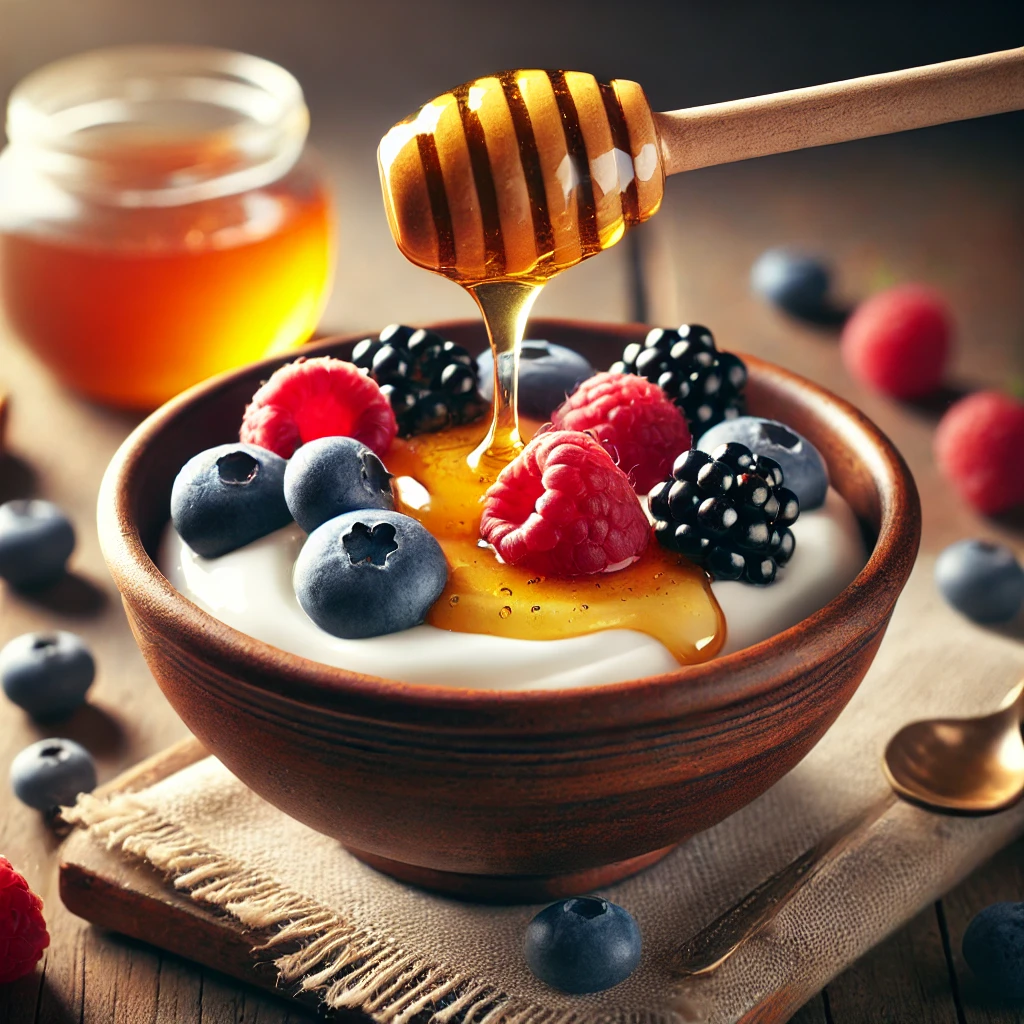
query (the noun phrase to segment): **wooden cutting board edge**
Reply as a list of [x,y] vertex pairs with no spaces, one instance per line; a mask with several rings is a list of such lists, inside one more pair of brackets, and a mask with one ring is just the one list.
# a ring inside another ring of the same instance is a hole
[[[141,861],[114,854],[83,829],[74,829],[64,843],[59,869],[59,892],[66,909],[95,925],[150,944],[233,977],[290,998],[292,994],[278,988],[276,970],[254,950],[266,937],[246,929],[231,917],[199,903],[174,889],[158,871]],[[191,736],[130,769],[94,792],[97,796],[106,797],[142,790],[204,758],[208,752]],[[313,1006],[319,1001],[312,996],[306,1000]]]

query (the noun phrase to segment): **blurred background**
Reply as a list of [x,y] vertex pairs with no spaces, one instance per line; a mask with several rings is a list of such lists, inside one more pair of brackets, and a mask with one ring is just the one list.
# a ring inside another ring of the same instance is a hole
[[[460,289],[407,265],[390,240],[379,196],[374,147],[385,130],[422,102],[461,81],[511,66],[563,67],[640,81],[655,109],[669,109],[806,85],[1016,46],[1024,42],[1024,3],[985,3],[643,2],[525,0],[515,4],[445,0],[428,4],[321,0],[0,0],[0,98],[24,75],[48,61],[95,47],[138,42],[200,43],[237,49],[275,60],[299,77],[312,112],[312,141],[326,159],[340,223],[339,261],[324,324],[331,329],[371,329],[389,322],[472,314],[473,306]],[[672,179],[663,213],[637,234],[647,260],[648,296],[642,300],[631,285],[628,247],[563,276],[540,301],[538,312],[612,319],[702,320],[727,333],[749,323],[745,268],[766,244],[795,242],[836,258],[842,288],[854,296],[891,278],[928,277],[969,306],[970,275],[993,276],[1001,307],[985,320],[1002,345],[1024,348],[1024,254],[1024,116],[1008,116],[692,173]],[[729,344],[779,357],[769,323],[764,338],[729,337]],[[964,247],[981,259],[964,263]]]

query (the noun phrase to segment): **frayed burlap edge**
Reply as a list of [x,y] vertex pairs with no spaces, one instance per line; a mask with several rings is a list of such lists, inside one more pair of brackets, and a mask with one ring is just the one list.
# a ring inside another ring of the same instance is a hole
[[381,1024],[675,1024],[680,1018],[675,1012],[627,1011],[597,1014],[551,1007],[511,997],[496,987],[405,950],[393,939],[350,924],[335,911],[277,882],[272,877],[206,847],[200,836],[167,821],[129,794],[105,800],[85,795],[62,815],[68,823],[85,828],[108,848],[145,862],[166,876],[176,888],[198,902],[217,908],[266,938],[252,953],[271,953],[283,946],[296,947],[272,960],[281,989],[314,994],[331,1010],[359,1010]]

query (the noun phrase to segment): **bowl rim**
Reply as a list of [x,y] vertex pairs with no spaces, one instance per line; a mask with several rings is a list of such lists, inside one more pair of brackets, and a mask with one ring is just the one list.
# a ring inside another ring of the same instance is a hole
[[[338,348],[366,336],[362,333],[327,337],[309,345],[219,374],[186,390],[149,415],[122,443],[106,469],[99,491],[97,517],[102,553],[126,604],[144,608],[148,618],[157,617],[173,639],[202,648],[204,660],[231,670],[242,661],[251,671],[247,680],[232,679],[232,685],[271,693],[279,700],[327,709],[355,698],[365,717],[377,717],[376,709],[400,706],[422,710],[483,712],[489,720],[508,713],[536,722],[541,709],[587,705],[580,721],[588,730],[617,722],[622,714],[632,722],[651,721],[740,704],[797,681],[812,661],[820,663],[845,657],[852,641],[869,639],[882,630],[914,564],[920,540],[921,516],[917,489],[904,459],[886,435],[856,407],[803,377],[754,356],[740,353],[755,375],[801,391],[806,404],[819,414],[839,414],[841,432],[855,438],[872,453],[867,468],[879,494],[880,523],[873,549],[857,578],[829,603],[795,625],[750,647],[672,672],[614,683],[551,689],[493,690],[404,682],[352,672],[287,652],[228,626],[178,592],[147,553],[131,513],[132,488],[153,439],[194,401],[211,395],[260,370],[269,371],[297,357],[333,354]],[[531,332],[569,328],[625,338],[643,337],[651,325],[635,323],[612,324],[572,319],[538,318],[531,320]],[[479,321],[464,319],[432,323],[434,330],[479,326]],[[762,670],[771,661],[772,672]]]

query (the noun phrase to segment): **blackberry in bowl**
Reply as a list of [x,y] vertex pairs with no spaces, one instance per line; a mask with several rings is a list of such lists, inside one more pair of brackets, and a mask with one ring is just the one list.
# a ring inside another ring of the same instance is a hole
[[746,364],[737,356],[728,352],[719,352],[710,329],[698,324],[685,324],[676,329],[652,328],[641,342],[632,342],[625,347],[619,360],[610,367],[612,372],[635,373],[659,385],[684,413],[692,434],[696,437],[724,420],[737,417],[745,411],[744,390],[747,380]]
[[352,350],[352,361],[378,384],[392,406],[402,437],[439,431],[447,427],[473,423],[489,411],[490,403],[479,392],[477,362],[465,348],[445,339],[435,331],[393,323],[382,330],[377,339],[367,338],[357,343]]
[[694,448],[680,455],[674,463],[671,476],[654,487],[649,496],[651,514],[655,517],[655,537],[663,546],[701,564],[714,579],[739,580],[754,584],[769,584],[774,580],[778,566],[787,563],[796,547],[791,527],[800,514],[797,496],[784,485],[784,473],[779,463],[734,441],[718,446],[711,454]]

